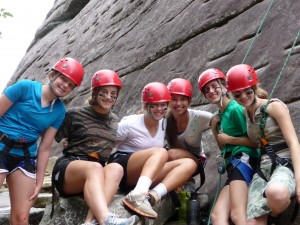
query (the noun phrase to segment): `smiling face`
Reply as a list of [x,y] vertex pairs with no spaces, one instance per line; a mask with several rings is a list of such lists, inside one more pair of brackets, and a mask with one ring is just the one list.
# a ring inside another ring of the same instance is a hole
[[217,104],[219,103],[222,96],[222,88],[223,88],[218,81],[219,80],[213,80],[209,82],[203,87],[203,90],[204,94],[208,101],[212,104]]
[[151,118],[157,121],[161,119],[166,115],[168,107],[168,102],[158,102],[160,103],[155,103],[147,104],[148,109],[147,112],[151,114]]
[[95,108],[94,109],[100,113],[106,114],[107,113],[108,113],[116,102],[118,94],[118,90],[117,86],[101,86],[99,89],[98,94],[96,91],[95,94],[97,95],[92,97],[96,100],[96,104],[92,106]]
[[248,107],[252,105],[254,101],[255,97],[255,94],[252,88],[250,87],[248,88],[232,92],[232,94],[235,100],[241,105],[245,107]]
[[176,94],[171,94],[170,109],[174,115],[180,115],[184,114],[187,110],[189,106],[190,102],[190,98],[184,95]]
[[76,86],[76,84],[70,79],[62,74],[53,72],[49,75],[51,82],[51,89],[55,96],[60,97],[64,97],[70,93]]

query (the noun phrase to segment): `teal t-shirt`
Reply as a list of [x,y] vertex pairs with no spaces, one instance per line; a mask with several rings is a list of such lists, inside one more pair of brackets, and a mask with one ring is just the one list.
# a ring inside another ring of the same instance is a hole
[[[4,94],[13,104],[8,110],[0,119],[0,130],[7,135],[11,139],[15,140],[24,139],[28,142],[30,142],[38,139],[41,134],[50,126],[56,129],[58,129],[62,122],[65,116],[66,109],[63,103],[60,99],[57,99],[51,109],[51,105],[44,107],[41,105],[42,91],[42,84],[38,82],[29,80],[21,80],[6,89]],[[33,158],[37,153],[37,142],[29,148],[30,154]],[[19,155],[23,155],[23,150],[12,148],[10,152],[11,153]],[[4,144],[0,141],[0,151],[4,148]]]
[[[240,105],[234,100],[230,100],[230,101],[223,113],[220,111],[218,112],[221,118],[221,123],[218,128],[219,128],[219,132],[222,132],[227,134],[228,135],[236,137],[247,137],[247,131],[246,120],[245,116],[243,112],[243,107]],[[258,158],[259,157],[259,153],[258,149],[252,148],[245,146],[226,144],[223,150],[222,149],[222,153],[223,155],[225,150],[227,154],[236,155],[239,153],[245,153],[251,156],[252,157]]]

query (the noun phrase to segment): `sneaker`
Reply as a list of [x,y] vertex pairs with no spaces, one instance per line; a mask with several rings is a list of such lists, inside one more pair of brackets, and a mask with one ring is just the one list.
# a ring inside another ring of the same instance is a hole
[[103,224],[101,225],[132,225],[140,219],[135,215],[134,215],[129,218],[119,218],[114,214],[111,213],[109,214],[105,217],[105,220]]
[[90,222],[89,222],[81,224],[82,225],[99,225],[98,221],[95,219],[94,219]]
[[152,207],[155,207],[158,203],[160,201],[160,197],[159,197],[157,192],[154,190],[149,190],[148,194],[149,196],[149,201]]
[[148,200],[149,196],[148,195],[143,193],[139,194],[132,194],[132,192],[130,192],[123,200],[123,202],[125,205],[126,206],[137,213],[148,218],[152,219],[156,219],[158,216],[151,206]]

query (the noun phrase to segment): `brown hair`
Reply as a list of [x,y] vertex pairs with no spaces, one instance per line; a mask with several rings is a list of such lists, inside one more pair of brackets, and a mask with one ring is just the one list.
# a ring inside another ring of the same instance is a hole
[[177,124],[174,116],[170,109],[167,115],[167,120],[166,135],[166,139],[171,149],[172,148],[179,147],[178,141],[177,138]]
[[92,106],[95,105],[97,100],[96,101],[97,97],[97,96],[100,90],[100,87],[97,87],[92,89],[92,94],[87,100],[88,104]]

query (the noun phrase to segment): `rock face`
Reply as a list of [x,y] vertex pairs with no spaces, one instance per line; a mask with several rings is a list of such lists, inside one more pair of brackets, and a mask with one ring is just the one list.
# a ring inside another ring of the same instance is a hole
[[[166,84],[173,78],[182,77],[190,80],[193,85],[193,94],[192,107],[210,111],[216,110],[208,105],[206,99],[199,93],[197,81],[199,74],[209,68],[220,68],[225,74],[231,66],[244,62],[251,65],[257,70],[262,86],[270,93],[286,59],[299,29],[300,7],[300,1],[275,1],[266,17],[260,33],[252,44],[253,39],[272,0],[248,0],[238,1],[234,0],[218,1],[205,0],[201,1],[187,0],[183,1],[131,0],[56,0],[53,7],[36,33],[35,38],[29,47],[27,52],[17,68],[9,84],[21,79],[32,79],[47,83],[46,75],[53,64],[60,58],[67,56],[73,57],[81,61],[85,68],[85,77],[82,86],[77,89],[65,99],[66,107],[81,106],[90,95],[90,81],[93,74],[98,70],[107,68],[117,71],[120,75],[123,83],[123,87],[114,110],[120,117],[137,112],[141,108],[140,100],[141,90],[148,82],[159,81]],[[292,118],[298,134],[300,134],[299,93],[300,78],[299,39],[274,92],[273,96],[279,98],[288,104]],[[204,138],[205,149],[208,157],[208,164],[206,168],[207,181],[200,191],[208,194],[212,202],[218,182],[218,175],[215,163],[215,157],[219,152],[209,130]],[[59,155],[61,151],[60,145],[54,144],[52,155]]]

